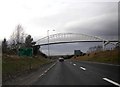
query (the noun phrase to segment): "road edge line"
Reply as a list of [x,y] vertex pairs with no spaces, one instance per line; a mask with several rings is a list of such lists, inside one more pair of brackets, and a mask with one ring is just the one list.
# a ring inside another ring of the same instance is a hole
[[52,67],[56,65],[56,63],[53,64],[48,68],[44,71],[43,72],[43,73],[39,75],[39,78],[49,71]]

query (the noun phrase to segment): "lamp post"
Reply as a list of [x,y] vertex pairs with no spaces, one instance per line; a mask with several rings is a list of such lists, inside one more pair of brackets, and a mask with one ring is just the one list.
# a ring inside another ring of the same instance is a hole
[[[50,38],[49,37],[49,31],[51,30],[47,30],[48,42],[48,59],[50,57],[50,53],[49,42]],[[55,31],[54,29],[53,31]]]
[[50,55],[49,48],[49,30],[47,30],[48,42],[48,59]]

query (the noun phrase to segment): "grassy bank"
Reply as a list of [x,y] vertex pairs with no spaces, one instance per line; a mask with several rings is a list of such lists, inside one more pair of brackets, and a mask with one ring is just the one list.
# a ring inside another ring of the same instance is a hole
[[19,57],[15,55],[3,55],[2,60],[2,72],[3,80],[4,80],[10,77],[11,78],[13,76],[15,76],[20,73],[24,73],[24,72],[37,69],[41,66],[45,64],[47,64],[53,61],[50,60],[45,58],[44,58],[41,56],[35,56],[31,58],[23,57]]
[[71,59],[75,60],[84,61],[89,61],[100,62],[105,63],[116,64],[120,64],[120,55],[118,55],[118,50],[112,50],[110,51],[104,51],[91,53],[83,56],[75,57],[75,56]]

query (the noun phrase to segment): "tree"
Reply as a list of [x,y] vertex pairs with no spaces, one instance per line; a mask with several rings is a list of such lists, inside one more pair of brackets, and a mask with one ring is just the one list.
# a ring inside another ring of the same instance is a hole
[[118,42],[115,47],[114,49],[120,50],[120,43]]
[[16,28],[12,34],[10,38],[10,45],[9,43],[10,49],[16,49],[16,50],[22,47],[24,47],[25,43],[26,33],[25,35],[24,30],[22,26],[23,25],[18,24],[16,27]]
[[30,48],[29,47],[33,48],[33,54],[36,55],[40,52],[39,51],[40,46],[35,46],[36,42],[33,42],[33,37],[32,39],[31,35],[28,35],[25,40],[25,47],[26,47]]
[[12,33],[11,38],[11,44],[15,43],[16,44],[24,43],[25,35],[24,30],[22,26],[23,25],[18,24],[16,27],[15,31]]
[[6,53],[7,51],[7,46],[8,46],[6,38],[4,38],[4,40],[2,42],[2,49],[3,53]]
[[31,35],[28,35],[25,40],[25,46],[27,47],[31,47],[36,43],[34,42],[33,41],[33,37],[32,39]]
[[97,45],[99,46],[90,47],[87,52],[89,53],[94,52],[101,51],[102,50],[102,46],[101,45]]
[[96,51],[101,51],[103,49],[101,45],[99,45],[96,47]]

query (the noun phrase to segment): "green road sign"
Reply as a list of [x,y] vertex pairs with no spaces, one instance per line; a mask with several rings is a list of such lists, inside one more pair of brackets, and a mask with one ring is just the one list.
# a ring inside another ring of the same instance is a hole
[[33,48],[20,48],[18,51],[18,55],[21,56],[32,56],[33,54]]

